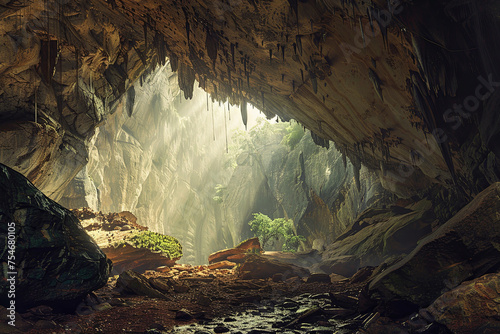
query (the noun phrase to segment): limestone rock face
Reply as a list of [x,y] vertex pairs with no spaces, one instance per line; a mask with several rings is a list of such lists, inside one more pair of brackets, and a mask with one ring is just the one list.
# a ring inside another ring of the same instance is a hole
[[464,282],[456,288],[443,294],[427,309],[433,316],[437,322],[447,326],[453,333],[462,334],[470,333],[489,332],[493,333],[500,331],[500,320],[497,318],[500,313],[500,307],[498,301],[500,298],[500,275],[499,273],[485,275],[473,280]]
[[463,281],[480,276],[492,270],[498,269],[500,262],[500,252],[497,245],[500,240],[500,218],[498,214],[500,207],[499,195],[500,191],[500,183],[495,183],[475,197],[473,201],[461,210],[451,219],[427,237],[420,241],[417,247],[404,259],[388,269],[371,282],[370,287],[372,298],[385,302],[396,300],[404,300],[420,306],[427,306],[444,292],[456,287]]
[[[90,292],[103,286],[107,281],[111,268],[111,263],[95,243],[83,229],[78,220],[71,212],[48,198],[37,189],[23,176],[4,165],[0,165],[0,230],[5,249],[7,242],[8,224],[15,223],[15,267],[13,271],[17,272],[16,279],[16,305],[21,308],[44,304],[56,303],[60,306],[77,301]],[[2,305],[8,305],[7,292],[9,287],[3,270],[0,288]],[[8,254],[5,250],[1,255],[1,260],[6,267]]]
[[131,41],[140,39],[141,33],[124,23],[122,14],[114,13],[102,3],[85,1],[55,1],[26,3],[20,6],[5,6],[1,8],[0,27],[0,100],[0,121],[2,125],[0,132],[0,161],[23,174],[51,199],[60,200],[69,183],[88,161],[88,152],[96,129],[112,111],[119,98],[147,67],[141,60],[150,59],[151,54],[137,52]]
[[315,267],[328,273],[334,273],[349,277],[353,275],[360,267],[371,266],[377,266],[385,261],[397,256],[411,252],[417,245],[418,241],[432,232],[433,225],[436,221],[431,202],[427,200],[422,200],[404,207],[394,206],[384,209],[371,208],[362,213],[348,230],[326,248],[322,255],[322,261]]

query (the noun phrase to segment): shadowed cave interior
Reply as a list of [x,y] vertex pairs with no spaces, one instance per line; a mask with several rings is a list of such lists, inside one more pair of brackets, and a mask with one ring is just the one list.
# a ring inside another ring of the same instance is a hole
[[493,0],[371,0],[228,0],[137,1],[127,0],[0,0],[0,255],[2,266],[0,285],[0,333],[440,333],[500,333],[500,112],[499,28],[500,4]]

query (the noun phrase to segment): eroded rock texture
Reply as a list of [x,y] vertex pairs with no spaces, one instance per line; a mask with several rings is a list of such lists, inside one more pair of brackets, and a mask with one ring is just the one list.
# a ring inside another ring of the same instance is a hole
[[[179,71],[179,83],[185,97],[191,98],[195,80],[216,99],[237,104],[251,103],[270,116],[276,114],[285,119],[294,118],[313,131],[317,144],[326,145],[332,139],[358,169],[363,165],[380,172],[386,188],[405,197],[420,193],[435,182],[451,188],[454,183],[468,199],[498,179],[498,82],[500,76],[496,64],[499,52],[495,34],[487,33],[497,29],[499,7],[496,1],[397,1],[349,2],[333,0],[324,1],[191,1],[186,3],[161,1],[104,1],[98,0],[50,1],[6,4],[1,9],[2,63],[0,74],[2,102],[0,113],[3,123],[10,123],[9,140],[2,150],[2,161],[24,173],[54,199],[59,199],[64,188],[87,161],[89,141],[95,129],[113,111],[117,101],[134,82],[169,57],[172,69]],[[54,141],[42,147],[33,142],[21,144],[29,150],[21,156],[13,152],[25,137],[27,128],[33,141]],[[134,91],[130,90],[125,97],[129,106],[134,100]],[[41,129],[33,124],[36,108]]]
[[[42,304],[55,304],[59,307],[64,307],[84,297],[90,292],[105,285],[111,270],[111,263],[97,245],[86,233],[75,216],[68,210],[46,197],[23,176],[4,165],[0,165],[0,231],[2,235],[2,245],[1,261],[5,265],[0,284],[1,304],[6,306],[12,298],[8,298],[10,283],[6,278],[15,277],[15,303],[19,309]],[[8,253],[8,225],[15,224],[15,253]],[[7,262],[8,256],[14,254],[13,262]],[[17,272],[9,276],[6,272]]]
[[500,236],[499,205],[499,191],[500,183],[495,183],[475,197],[473,201],[461,210],[452,218],[434,232],[420,241],[417,247],[401,261],[389,268],[370,283],[370,291],[373,298],[388,304],[398,301],[405,301],[425,307],[443,293],[456,287],[463,281],[496,271],[500,268],[500,254],[497,246]]

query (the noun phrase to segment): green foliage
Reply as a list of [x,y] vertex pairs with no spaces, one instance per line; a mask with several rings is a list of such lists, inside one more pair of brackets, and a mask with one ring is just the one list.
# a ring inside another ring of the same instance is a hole
[[254,219],[249,222],[251,231],[259,238],[263,249],[267,243],[272,240],[280,240],[281,237],[284,241],[282,249],[288,252],[293,252],[297,251],[301,241],[305,241],[305,237],[295,234],[292,220],[283,218],[279,218],[272,220],[267,215],[260,213],[253,213]]
[[147,248],[153,251],[160,252],[167,256],[171,259],[178,258],[182,257],[182,246],[176,238],[169,236],[149,231],[145,231],[135,235],[129,239],[128,239],[122,243],[127,243],[137,248]]
[[220,204],[224,201],[223,200],[224,191],[227,188],[220,184],[217,184],[215,187],[215,191],[216,193],[214,197],[213,196],[213,200]]
[[290,124],[286,129],[287,134],[284,137],[282,143],[289,146],[291,150],[293,150],[303,137],[305,133],[302,127],[299,123],[295,122],[290,122]]

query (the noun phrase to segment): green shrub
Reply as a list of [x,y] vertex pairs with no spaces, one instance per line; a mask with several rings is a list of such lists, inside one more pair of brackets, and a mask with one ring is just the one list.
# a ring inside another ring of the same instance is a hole
[[254,219],[249,222],[250,228],[254,235],[258,237],[263,249],[270,240],[278,240],[283,237],[284,242],[282,248],[283,251],[288,252],[296,252],[300,245],[300,241],[305,241],[304,237],[300,235],[296,235],[293,226],[293,221],[289,219],[279,218],[272,220],[267,215],[260,213],[253,213]]
[[133,236],[129,239],[125,240],[122,244],[126,243],[131,245],[137,248],[146,248],[156,252],[160,252],[171,259],[179,258],[182,257],[182,247],[180,243],[176,238],[169,236],[149,231],[144,231]]

